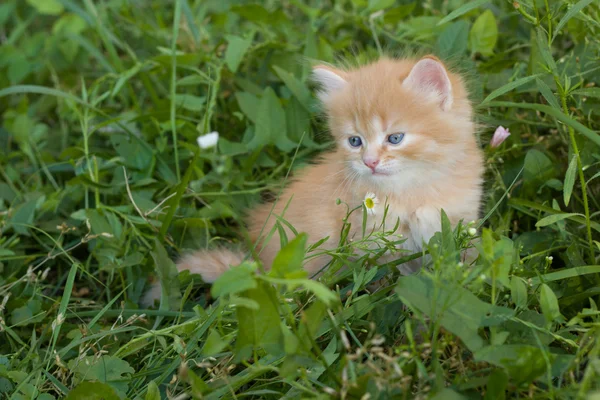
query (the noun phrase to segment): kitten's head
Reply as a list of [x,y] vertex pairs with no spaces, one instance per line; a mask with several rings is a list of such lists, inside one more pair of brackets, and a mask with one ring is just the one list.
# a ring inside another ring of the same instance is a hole
[[473,142],[472,110],[462,80],[457,76],[448,72],[444,65],[434,57],[426,57],[419,60],[401,60],[381,59],[374,63],[352,70],[341,70],[321,65],[314,67],[312,76],[322,86],[319,94],[329,118],[330,128],[351,171],[379,185],[392,185],[396,188],[420,184],[442,176],[461,159],[461,151],[465,148],[464,144]]

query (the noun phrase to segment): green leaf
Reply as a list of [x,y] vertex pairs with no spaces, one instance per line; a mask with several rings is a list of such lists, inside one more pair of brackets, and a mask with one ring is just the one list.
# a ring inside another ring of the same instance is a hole
[[239,325],[236,346],[236,355],[238,359],[246,358],[251,355],[252,350],[262,348],[271,353],[276,353],[282,349],[283,340],[281,329],[279,329],[280,323],[279,305],[276,301],[277,297],[275,292],[271,285],[265,282],[259,281],[257,287],[244,292],[244,297],[248,298],[259,304],[259,310],[251,310],[244,308],[237,308],[236,313]]
[[239,293],[247,290],[256,288],[258,284],[255,278],[254,273],[256,268],[254,264],[245,262],[240,265],[225,271],[213,284],[211,288],[211,295],[214,297],[218,297],[230,294]]
[[300,103],[306,111],[310,112],[314,111],[311,108],[311,96],[310,92],[307,87],[292,74],[277,66],[274,66],[273,68],[280,79],[284,82],[286,86],[292,93]]
[[413,275],[400,277],[397,284],[396,291],[401,299],[406,302],[409,306],[430,317],[435,317],[444,328],[458,336],[472,352],[485,346],[484,340],[479,336],[478,331],[480,327],[498,325],[507,320],[514,314],[513,310],[485,303],[479,299],[469,291],[458,285],[447,282],[435,281],[426,275],[418,276]]
[[316,281],[306,279],[308,280],[303,280],[303,286],[308,290],[314,294],[317,298],[327,305],[330,305],[339,300],[339,298],[336,293],[327,288],[324,284]]
[[144,400],[161,400],[159,389],[156,383],[152,380],[148,383],[148,387]]
[[372,13],[387,8],[391,7],[395,2],[395,0],[369,0],[368,2],[368,6],[367,10]]
[[525,283],[518,277],[512,275],[510,282],[511,297],[514,304],[519,308],[527,308],[527,287]]
[[441,57],[445,58],[449,58],[463,55],[466,51],[468,47],[469,29],[469,22],[462,20],[451,24],[439,35],[436,46]]
[[596,87],[591,87],[589,88],[585,88],[577,89],[571,92],[571,94],[574,94],[583,96],[596,98],[600,98],[600,88]]
[[282,278],[289,277],[299,277],[299,271],[301,276],[306,276],[306,272],[302,268],[306,250],[306,245],[308,237],[305,233],[302,233],[297,236],[284,247],[280,251],[276,256],[272,264],[272,267],[269,275]]
[[287,138],[287,130],[285,113],[277,96],[271,87],[267,87],[264,92],[258,109],[258,113],[256,123],[255,135],[247,146],[251,149],[258,149],[270,144],[274,144],[282,151],[290,151],[297,146]]
[[[516,383],[525,382],[530,382],[541,375],[548,369],[542,353],[543,350],[532,346],[518,344],[520,345],[496,345],[486,347],[475,352],[474,356],[476,360],[486,362],[504,368],[508,374]],[[552,361],[553,356],[549,355]]]
[[583,266],[573,267],[558,271],[545,274],[540,277],[535,277],[531,278],[531,283],[534,285],[538,284],[542,282],[548,282],[555,281],[577,277],[585,275],[594,274],[600,274],[600,265],[589,265],[587,266]]
[[527,152],[524,163],[524,177],[525,181],[536,184],[546,181],[550,177],[553,170],[553,163],[545,154],[540,151],[535,149],[532,149]]
[[116,357],[107,355],[99,356],[88,356],[71,360],[68,364],[69,368],[74,374],[76,379],[80,381],[98,381],[110,385],[119,395],[124,396],[127,392],[131,375],[136,371],[125,361]]
[[578,163],[577,160],[577,156],[574,154],[570,162],[565,176],[563,188],[564,200],[565,206],[569,206],[570,199],[572,192],[574,186]]
[[574,216],[582,216],[582,214],[574,213],[561,213],[559,214],[554,214],[543,218],[536,223],[536,227],[544,227],[555,223],[562,220],[573,217]]
[[505,393],[508,383],[508,377],[505,371],[501,369],[496,369],[489,375],[484,400],[504,400],[506,397]]
[[469,42],[470,48],[473,53],[480,53],[485,56],[489,56],[493,54],[493,51],[497,41],[498,35],[498,30],[496,20],[493,13],[489,10],[487,10],[477,18],[471,29],[469,36]]
[[38,299],[35,298],[28,300],[24,306],[16,308],[11,312],[11,324],[13,325],[22,326],[42,321],[44,317],[44,313],[41,310],[41,303]]
[[449,14],[437,23],[437,26],[442,25],[455,19],[489,2],[489,0],[476,0],[471,2],[464,4]]
[[539,26],[536,31],[536,38],[537,46],[541,56],[544,61],[545,65],[549,68],[550,72],[556,73],[557,67],[552,55],[551,50],[548,43],[548,39],[546,33]]
[[64,8],[60,1],[56,0],[27,0],[27,3],[34,7],[40,14],[49,15],[57,15],[61,14],[64,10]]
[[226,348],[230,341],[223,340],[220,335],[217,329],[211,329],[204,345],[201,352],[203,357],[207,357],[212,356],[219,353]]
[[539,104],[521,103],[496,101],[498,102],[492,102],[486,106],[491,107],[510,107],[535,110],[540,111],[552,116],[567,125],[573,128],[591,140],[599,146],[600,146],[600,135],[577,121],[567,116],[558,110],[548,106]]
[[198,96],[187,94],[176,94],[175,99],[176,103],[176,107],[185,109],[194,112],[201,112],[204,106],[206,99],[204,96]]
[[568,21],[575,16],[584,8],[593,2],[595,0],[582,0],[577,3],[571,7],[570,7],[568,12],[561,19],[554,29],[554,34],[552,40],[554,40],[559,33],[563,26],[565,26]]
[[556,296],[550,287],[546,284],[542,284],[540,292],[540,305],[547,322],[551,322],[561,317],[558,301]]
[[98,382],[82,382],[76,386],[73,390],[71,390],[65,398],[65,400],[120,400],[120,398],[112,387],[104,383]]
[[155,264],[155,270],[159,276],[161,287],[161,309],[177,309],[181,298],[178,276],[178,272],[177,268],[173,262],[168,256],[165,249],[158,239],[154,240],[155,247],[153,251],[150,252]]
[[238,36],[232,35],[228,35],[226,36],[228,44],[225,54],[225,61],[228,67],[232,72],[236,72],[245,54],[251,45],[253,41],[253,33],[252,36],[248,38],[243,38]]
[[543,80],[538,78],[536,81],[537,86],[540,92],[549,104],[549,105],[557,110],[561,110],[561,108],[556,97],[550,88]]
[[531,81],[538,78],[539,75],[534,75],[530,76],[524,77],[508,83],[497,89],[493,91],[483,100],[481,104],[484,105],[494,99],[518,87],[522,86]]

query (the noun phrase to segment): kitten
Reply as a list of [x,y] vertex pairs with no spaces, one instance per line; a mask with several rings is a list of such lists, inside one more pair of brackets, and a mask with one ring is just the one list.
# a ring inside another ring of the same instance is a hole
[[[352,207],[360,205],[367,193],[374,193],[380,201],[379,211],[369,217],[371,223],[382,221],[384,201],[389,205],[388,230],[399,219],[399,230],[406,240],[401,247],[412,252],[419,251],[440,227],[440,210],[444,209],[453,225],[462,220],[467,222],[478,218],[482,191],[483,157],[475,138],[472,108],[462,78],[448,71],[438,59],[429,56],[418,60],[384,58],[365,66],[350,70],[343,70],[321,65],[314,67],[312,75],[321,88],[318,95],[325,108],[331,132],[337,143],[336,149],[321,156],[317,164],[306,167],[282,193],[273,210],[274,214],[282,216],[293,225],[298,232],[307,232],[310,244],[329,236],[321,249],[333,249],[337,246],[347,207],[335,204],[338,197]],[[183,257],[177,267],[200,274],[206,282],[212,282],[227,269],[242,262],[244,253],[222,249],[199,251]],[[261,204],[249,213],[248,223],[251,239],[255,242],[270,232],[276,220],[276,216],[269,217],[273,204]],[[274,236],[259,250],[261,260],[268,270],[280,247],[279,235],[276,230]],[[311,277],[327,263],[327,255],[307,261],[304,267]],[[360,236],[362,212],[351,213],[352,234]],[[401,266],[406,274],[421,266],[421,259]],[[158,297],[159,290],[155,288],[150,297]],[[288,239],[294,235],[288,231]]]

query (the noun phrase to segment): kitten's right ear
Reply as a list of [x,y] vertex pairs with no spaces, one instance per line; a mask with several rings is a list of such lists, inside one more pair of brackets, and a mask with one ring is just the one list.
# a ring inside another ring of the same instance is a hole
[[322,102],[326,102],[329,97],[334,93],[344,88],[347,84],[347,73],[324,65],[316,65],[313,69],[312,79],[320,85],[322,89],[316,94]]

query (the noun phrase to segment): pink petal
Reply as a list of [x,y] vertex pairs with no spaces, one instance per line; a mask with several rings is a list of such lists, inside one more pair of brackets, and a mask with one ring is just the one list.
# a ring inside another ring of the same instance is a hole
[[501,144],[511,135],[508,129],[505,128],[501,126],[499,126],[494,133],[494,134],[490,142],[490,147],[494,148],[498,147]]

